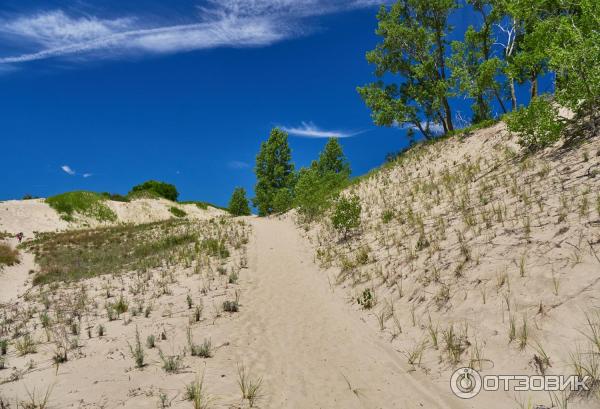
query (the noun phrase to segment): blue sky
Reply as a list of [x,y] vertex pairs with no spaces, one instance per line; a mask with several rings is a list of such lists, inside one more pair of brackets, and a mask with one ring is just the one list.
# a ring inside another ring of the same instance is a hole
[[[363,55],[379,41],[375,35],[377,0],[236,0],[167,2],[155,0],[123,2],[111,0],[61,1],[3,0],[0,10],[0,131],[4,153],[0,168],[0,199],[21,198],[25,193],[44,197],[66,191],[79,189],[125,193],[135,184],[154,178],[176,184],[183,200],[206,200],[225,206],[234,187],[242,186],[251,192],[255,181],[252,169],[256,153],[274,125],[288,129],[296,167],[308,165],[322,148],[328,135],[343,136],[341,141],[356,176],[381,164],[386,154],[405,145],[404,131],[397,128],[378,128],[371,124],[370,113],[356,93],[356,86],[373,81],[372,70]],[[472,18],[463,12],[453,16],[459,34]],[[468,114],[469,101],[457,102],[457,108]]]

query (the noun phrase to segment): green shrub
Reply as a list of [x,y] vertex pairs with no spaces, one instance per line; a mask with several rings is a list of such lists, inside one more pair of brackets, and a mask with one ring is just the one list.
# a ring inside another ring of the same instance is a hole
[[337,202],[333,213],[331,219],[332,224],[335,229],[343,233],[345,239],[350,231],[359,227],[361,222],[360,217],[362,209],[359,198],[356,196],[352,196],[348,198],[342,196]]
[[228,210],[233,216],[241,216],[250,215],[251,213],[248,200],[246,196],[246,192],[244,188],[238,186],[234,191],[231,198],[229,203]]
[[365,309],[372,309],[375,304],[375,298],[371,289],[367,288],[362,293],[357,299],[357,303],[362,307]]
[[102,198],[109,200],[121,202],[128,202],[130,201],[129,197],[119,194],[114,194],[107,192],[103,192],[100,194]]
[[184,210],[183,210],[179,208],[172,206],[174,207],[170,207],[169,210],[175,217],[182,218],[188,215],[187,214]]
[[518,143],[525,148],[532,152],[544,148],[553,144],[559,139],[564,126],[558,117],[558,109],[548,98],[542,97],[537,97],[533,99],[528,107],[522,107],[510,114],[506,116],[506,121],[509,131],[519,135]]
[[152,195],[164,198],[173,201],[177,201],[179,194],[175,186],[167,183],[151,180],[139,185],[133,187],[129,194],[132,197],[140,197],[137,195]]
[[300,171],[295,191],[295,204],[301,217],[307,222],[312,222],[322,215],[325,211],[331,207],[331,204],[341,189],[347,185],[348,181],[347,173],[337,173],[329,172],[322,175],[315,166],[310,168],[305,168]]
[[96,193],[85,191],[76,191],[60,194],[46,199],[46,203],[58,212],[64,220],[70,221],[74,220],[74,213],[93,218],[99,221],[117,221],[117,215],[107,206],[103,202],[104,199]]
[[0,267],[4,265],[11,266],[19,263],[19,253],[17,249],[12,249],[9,245],[4,243],[0,243]]

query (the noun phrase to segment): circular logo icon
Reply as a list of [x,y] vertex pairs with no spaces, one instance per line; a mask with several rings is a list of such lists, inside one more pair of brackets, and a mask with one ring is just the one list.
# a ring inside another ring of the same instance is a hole
[[474,397],[482,390],[482,379],[480,374],[474,369],[464,367],[456,370],[451,377],[451,390],[456,396],[462,399],[469,399]]

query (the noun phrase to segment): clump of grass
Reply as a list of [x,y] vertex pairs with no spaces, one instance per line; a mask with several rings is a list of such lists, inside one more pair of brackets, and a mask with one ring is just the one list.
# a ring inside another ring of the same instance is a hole
[[197,305],[195,308],[193,317],[195,322],[199,322],[201,320],[203,309],[202,305]]
[[97,193],[84,191],[77,191],[60,194],[46,199],[46,203],[58,212],[64,220],[73,221],[75,214],[91,217],[99,221],[108,221],[113,222],[117,220],[117,215],[107,206],[103,202],[105,199]]
[[145,355],[141,341],[139,331],[136,326],[136,336],[134,345],[128,344],[129,346],[130,352],[135,362],[135,366],[138,368],[143,368],[145,365]]
[[37,353],[37,348],[36,343],[29,333],[27,333],[20,339],[15,342],[15,348],[17,349],[19,356],[24,356],[30,354]]
[[171,373],[178,373],[181,368],[183,362],[183,358],[179,355],[165,355],[159,347],[159,356],[163,364],[163,368],[166,372]]
[[99,337],[101,337],[105,335],[105,329],[104,325],[100,324],[97,328],[97,333]]
[[415,345],[405,353],[408,363],[413,366],[420,366],[422,358],[422,356],[427,344],[425,340],[415,344]]
[[170,213],[174,215],[175,217],[179,218],[183,218],[187,216],[187,213],[183,210],[177,207],[173,206],[169,208]]
[[522,325],[518,334],[519,346],[520,350],[524,350],[527,345],[529,332],[528,327],[527,320],[525,316],[523,316],[522,321]]
[[508,333],[509,343],[510,343],[516,339],[516,320],[513,314],[509,317],[509,329]]
[[221,258],[225,258],[229,257],[230,253],[225,244],[224,240],[220,240],[212,238],[202,240],[201,248],[207,251],[209,255]]
[[17,249],[12,249],[9,245],[4,243],[0,243],[0,267],[5,266],[11,266],[20,263],[19,252]]
[[17,406],[24,409],[47,409],[49,404],[50,397],[52,392],[52,387],[49,387],[44,394],[38,396],[34,387],[33,391],[26,390],[28,397],[27,401],[21,401]]
[[153,349],[156,345],[156,337],[153,335],[149,335],[146,340],[146,345],[148,348]]
[[186,390],[185,395],[186,399],[192,402],[194,409],[208,409],[212,400],[210,396],[206,393],[204,383],[204,373],[201,375],[196,377],[195,381],[186,386]]
[[366,288],[357,299],[357,303],[364,309],[370,309],[374,307],[376,303],[374,293],[370,288]]
[[205,358],[212,358],[212,343],[210,339],[205,339],[202,344],[199,345],[194,343],[190,327],[187,331],[187,336],[188,346],[190,350],[190,355]]
[[0,356],[3,356],[7,354],[8,346],[8,340],[4,339],[0,339]]
[[120,315],[128,311],[129,307],[129,305],[126,299],[121,295],[118,300],[114,303],[110,305],[110,307],[117,315],[117,317],[120,317]]
[[253,378],[248,369],[242,364],[238,364],[238,385],[240,388],[243,400],[248,400],[249,407],[254,407],[258,398],[260,397],[260,391],[262,384],[262,378]]
[[227,300],[223,302],[223,311],[232,313],[240,311],[239,310],[239,305],[238,301],[234,300],[235,301]]

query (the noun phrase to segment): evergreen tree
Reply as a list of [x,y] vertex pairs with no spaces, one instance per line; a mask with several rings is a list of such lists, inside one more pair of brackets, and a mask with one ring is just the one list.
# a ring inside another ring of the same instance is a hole
[[319,173],[322,175],[329,173],[344,174],[347,178],[351,173],[349,164],[345,157],[341,146],[336,138],[330,138],[325,146],[324,150],[320,154],[318,161],[316,165]]
[[350,167],[348,162],[337,139],[332,138],[327,143],[320,155],[318,161],[313,161],[309,168],[304,168],[300,170],[297,183],[295,189],[295,199],[294,203],[303,221],[312,222],[317,218],[326,210],[342,188],[346,186],[349,179],[350,171]]
[[257,208],[260,216],[265,216],[273,213],[288,210],[293,198],[293,189],[295,181],[294,166],[291,162],[291,151],[288,144],[288,137],[287,133],[277,128],[272,130],[268,141],[262,143],[260,151],[256,159],[256,164],[255,171],[257,179],[257,183],[255,188],[256,196],[253,200],[254,204]]
[[248,200],[246,196],[246,192],[244,188],[238,186],[234,191],[229,202],[228,209],[231,214],[235,216],[241,216],[250,215],[251,213]]
[[[379,81],[357,89],[371,110],[374,121],[377,125],[386,126],[409,124],[419,130],[426,139],[430,139],[435,135],[430,126],[436,123],[443,125],[445,133],[453,130],[452,114],[448,98],[451,82],[447,77],[446,50],[448,45],[446,37],[450,30],[447,17],[457,6],[455,0],[399,0],[388,10],[384,5],[377,16],[379,23],[376,33],[384,39],[374,50],[367,53],[367,60],[376,66],[375,73]],[[401,76],[399,83],[385,85],[382,78],[391,76]]]

